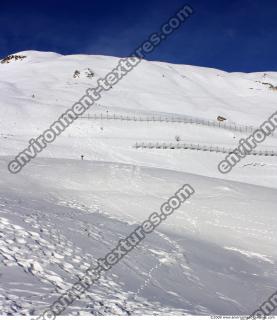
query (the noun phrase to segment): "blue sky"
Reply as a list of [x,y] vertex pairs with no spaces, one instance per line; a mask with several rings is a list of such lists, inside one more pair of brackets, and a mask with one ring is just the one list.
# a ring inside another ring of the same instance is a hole
[[53,51],[65,54],[83,53],[88,54],[99,54],[117,56],[126,56],[131,52],[152,33],[159,30],[160,25],[186,3],[191,5],[196,13],[177,31],[159,46],[147,59],[219,68],[228,71],[277,71],[277,0],[191,0],[186,2],[178,0],[146,0],[134,1],[77,0],[18,1],[1,1],[0,22],[0,56],[3,57],[11,53],[27,50]]

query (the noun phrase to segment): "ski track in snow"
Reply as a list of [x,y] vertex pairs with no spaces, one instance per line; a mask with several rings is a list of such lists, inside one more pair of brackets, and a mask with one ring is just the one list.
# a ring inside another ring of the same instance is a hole
[[[189,183],[195,188],[196,194],[141,242],[138,246],[108,272],[77,301],[66,309],[64,315],[173,315],[250,314],[277,289],[276,244],[276,223],[277,167],[275,158],[249,155],[227,175],[220,174],[216,166],[223,158],[223,154],[187,150],[135,149],[131,147],[136,143],[163,142],[170,145],[179,137],[180,143],[214,145],[230,149],[237,146],[239,140],[247,136],[247,132],[187,123],[107,120],[99,119],[91,120],[79,119],[16,175],[11,175],[7,169],[8,162],[26,147],[30,139],[39,135],[69,107],[82,96],[87,88],[95,86],[97,78],[113,68],[119,59],[113,57],[77,55],[68,56],[30,51],[21,53],[27,56],[25,60],[0,65],[1,116],[0,125],[0,315],[38,315],[84,274],[85,270],[99,258],[104,256],[117,245],[119,239],[124,238],[184,184]],[[214,69],[147,61],[143,60],[135,70],[102,97],[100,103],[91,108],[91,113],[143,117],[185,117],[215,122],[218,116],[226,117],[226,126],[240,124],[256,127],[276,110],[277,94],[261,83],[267,82],[277,86],[277,74],[273,72],[263,73],[229,73]],[[276,135],[271,136],[260,146],[262,150],[277,150]],[[96,76],[89,80],[84,74],[89,67]],[[80,70],[80,79],[73,78],[74,70]],[[84,155],[84,161],[80,161],[80,155]]]
[[[53,192],[52,184],[42,171],[31,183],[33,190],[30,195],[29,189],[23,190],[20,183],[26,183],[27,171],[22,177],[21,182],[3,171],[3,179],[12,179],[16,184],[7,189],[0,186],[0,260],[2,265],[1,306],[2,314],[37,314],[49,305],[56,298],[73,284],[96,259],[103,256],[116,246],[118,240],[125,237],[134,230],[135,226],[151,213],[138,205],[145,194],[149,208],[156,206],[164,200],[164,196],[158,195],[155,185],[166,179],[188,180],[166,170],[163,174],[144,168],[131,168],[125,165],[99,164],[92,167],[99,175],[92,174],[94,181],[92,188],[96,185],[101,189],[99,184],[106,171],[109,175],[106,187],[113,196],[116,185],[126,180],[126,191],[122,190],[123,194],[129,190],[128,197],[123,197],[115,208],[113,201],[101,203],[102,195],[97,192],[90,198],[91,191],[87,189],[89,202],[71,199],[71,192],[67,194],[68,185],[57,186],[59,193]],[[91,314],[95,315],[182,314],[241,313],[248,312],[254,304],[255,299],[274,288],[275,256],[259,255],[259,251],[246,251],[238,246],[214,244],[197,240],[197,235],[201,234],[201,225],[211,224],[212,228],[227,228],[235,233],[243,234],[247,231],[246,237],[259,237],[261,244],[267,246],[273,239],[270,232],[264,233],[256,227],[260,221],[248,220],[248,227],[239,226],[238,219],[234,216],[231,221],[228,214],[221,211],[213,210],[202,201],[217,201],[228,194],[237,197],[239,202],[244,197],[232,187],[219,187],[217,183],[209,185],[212,193],[199,189],[197,204],[190,200],[187,205],[156,230],[109,272],[104,275],[82,298],[67,309],[64,314],[80,315]],[[62,182],[63,170],[72,172],[71,182],[76,182],[70,185],[82,189],[79,181],[74,178],[74,167],[77,163],[69,161],[67,166],[62,169],[62,163],[52,161],[52,167],[57,166],[56,184]],[[248,282],[244,292],[252,295],[251,303],[245,306],[237,296],[241,280]],[[231,281],[234,287],[230,292],[228,286],[222,288],[220,278],[225,282]],[[132,206],[138,208],[143,217],[132,215]],[[29,168],[30,172],[42,164],[39,160],[36,165]],[[132,180],[133,188],[128,189],[128,179]],[[146,194],[143,187],[146,183],[150,186]],[[209,217],[207,221],[202,219],[205,215]],[[78,191],[77,195],[82,197],[83,193]],[[269,215],[273,223],[277,220]],[[117,215],[111,212],[116,208]],[[25,276],[27,281],[20,282]],[[226,259],[231,262],[222,263]],[[13,273],[17,280],[13,280]],[[211,257],[207,256],[211,252]]]
[[[3,258],[2,262],[5,267],[21,268],[24,272],[36,277],[43,284],[47,284],[47,290],[43,295],[28,285],[25,291],[28,295],[23,298],[17,295],[17,289],[11,290],[2,289],[1,311],[5,314],[31,314],[47,306],[47,302],[70,287],[70,283],[82,276],[83,273],[95,259],[92,255],[86,253],[79,247],[75,245],[62,234],[60,229],[55,228],[56,225],[61,225],[68,219],[74,228],[70,227],[69,231],[75,234],[92,239],[96,244],[99,240],[107,252],[111,245],[107,239],[107,230],[103,230],[104,224],[101,229],[91,223],[81,220],[78,211],[59,215],[51,212],[55,217],[55,223],[51,222],[52,218],[47,215],[27,207],[21,206],[22,221],[26,228],[13,223],[7,218],[0,218],[1,241],[0,253]],[[131,314],[133,308],[132,303],[128,302],[128,297],[112,279],[106,276],[98,282],[96,292],[86,294],[81,301],[82,307],[68,307],[72,314],[119,314],[126,315]],[[2,208],[0,213],[5,216],[16,215],[16,213]],[[143,298],[140,306],[135,307],[143,311]],[[74,207],[78,209],[78,204],[74,202]],[[105,296],[109,296],[108,303],[102,301],[107,301]],[[72,202],[67,205],[72,208]],[[124,233],[117,236],[123,237]]]

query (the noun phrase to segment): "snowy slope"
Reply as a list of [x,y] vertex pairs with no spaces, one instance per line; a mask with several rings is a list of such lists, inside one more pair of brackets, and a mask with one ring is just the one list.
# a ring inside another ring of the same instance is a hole
[[[17,54],[27,58],[0,65],[1,118],[0,123],[0,242],[0,314],[37,314],[45,308],[64,290],[96,259],[104,255],[154,211],[184,183],[189,183],[195,188],[196,194],[137,248],[112,270],[81,300],[67,310],[65,314],[176,314],[249,314],[277,289],[276,251],[276,226],[277,165],[275,157],[249,156],[225,177],[217,171],[217,163],[224,158],[223,154],[189,150],[161,150],[132,148],[136,142],[175,142],[175,136],[179,136],[182,142],[229,147],[235,147],[241,137],[246,137],[248,133],[207,126],[185,123],[79,119],[51,145],[17,175],[11,175],[7,169],[8,161],[27,146],[29,139],[38,136],[63,112],[82,96],[87,88],[95,85],[98,77],[103,76],[117,65],[118,58],[82,55],[64,56],[53,53],[26,51]],[[242,73],[227,73],[219,70],[183,65],[143,61],[140,65],[101,99],[98,106],[92,108],[88,113],[126,115],[139,117],[156,116],[200,118],[212,121],[219,115],[224,116],[229,124],[238,125],[257,126],[276,110],[277,92],[269,89],[265,82],[277,86],[277,73],[271,72],[246,74]],[[277,150],[276,135],[268,138],[260,148],[268,150]],[[86,76],[89,69],[95,74],[91,79]],[[73,77],[75,70],[81,71],[79,77]],[[79,160],[82,153],[85,161]]]

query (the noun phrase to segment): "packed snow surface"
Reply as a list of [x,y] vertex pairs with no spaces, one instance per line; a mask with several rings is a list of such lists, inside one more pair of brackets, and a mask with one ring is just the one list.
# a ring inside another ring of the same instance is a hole
[[[248,155],[226,176],[218,172],[217,165],[225,157],[223,153],[182,149],[135,149],[135,143],[184,143],[231,148],[235,148],[241,138],[247,137],[244,127],[257,127],[276,111],[277,91],[271,88],[277,86],[277,72],[248,73],[229,73],[214,69],[157,62],[143,61],[119,83],[103,95],[100,101],[85,114],[91,117],[76,120],[67,130],[16,175],[12,175],[7,168],[9,161],[26,147],[30,139],[38,136],[90,88],[96,86],[97,79],[115,68],[119,58],[100,56],[78,55],[65,56],[48,52],[25,51],[16,54],[26,58],[0,64],[1,119],[0,128],[0,315],[38,315],[73,284],[97,258],[103,257],[144,220],[184,184],[190,184],[195,190],[195,194],[119,263],[103,276],[82,298],[66,309],[64,314],[79,315],[171,315],[250,314],[277,290],[277,235],[276,199],[277,193],[277,157]],[[266,139],[259,149],[277,151],[276,133]],[[226,118],[224,127],[200,124],[216,122],[218,116]],[[171,122],[174,118],[194,120],[190,122]],[[168,118],[168,121],[150,121],[156,119]],[[133,119],[150,119],[146,122]]]

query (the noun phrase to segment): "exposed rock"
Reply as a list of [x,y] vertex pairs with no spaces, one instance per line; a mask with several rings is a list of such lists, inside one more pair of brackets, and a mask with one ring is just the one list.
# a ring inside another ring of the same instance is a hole
[[87,71],[85,73],[88,78],[92,78],[94,76],[94,72],[89,68],[87,68]]
[[222,122],[223,121],[228,120],[226,118],[222,116],[218,116],[217,119],[217,120]]
[[80,71],[79,70],[75,70],[74,75],[73,73],[73,78],[79,78],[80,76]]
[[9,62],[20,60],[20,61],[26,58],[26,56],[20,55],[10,55],[1,60],[1,62],[2,64],[7,63],[11,63]]

